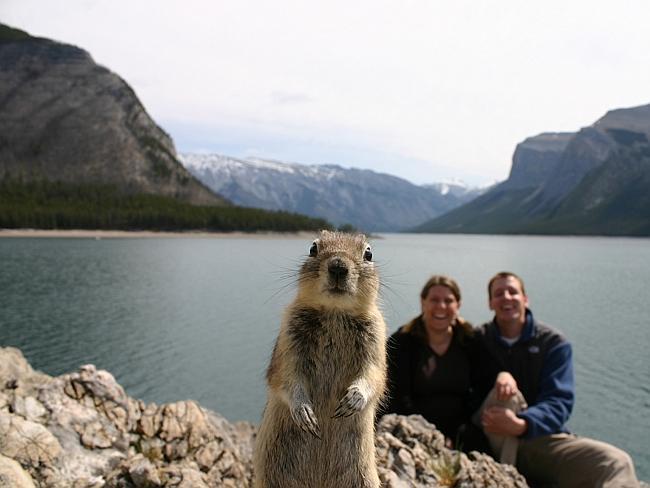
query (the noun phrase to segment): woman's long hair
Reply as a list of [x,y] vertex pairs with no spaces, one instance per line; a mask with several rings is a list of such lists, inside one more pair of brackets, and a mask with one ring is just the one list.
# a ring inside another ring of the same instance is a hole
[[[420,296],[423,301],[426,298],[431,288],[435,286],[443,286],[449,289],[460,304],[461,296],[460,288],[455,280],[449,277],[442,275],[434,275],[426,282],[421,291]],[[427,341],[427,335],[422,316],[422,313],[401,328],[401,332],[411,334]],[[452,326],[458,328],[459,336],[461,340],[465,338],[473,336],[473,328],[471,324],[460,316],[457,316]]]

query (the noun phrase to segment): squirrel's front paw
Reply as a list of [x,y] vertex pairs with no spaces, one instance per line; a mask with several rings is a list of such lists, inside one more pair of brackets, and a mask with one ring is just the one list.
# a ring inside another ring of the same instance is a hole
[[294,406],[290,409],[292,418],[297,425],[304,431],[309,433],[320,439],[321,435],[317,419],[312,407],[309,403],[301,403]]
[[333,418],[347,417],[353,415],[353,414],[362,410],[368,402],[367,398],[363,395],[360,389],[356,386],[352,386],[347,389],[346,393],[340,401],[333,416]]

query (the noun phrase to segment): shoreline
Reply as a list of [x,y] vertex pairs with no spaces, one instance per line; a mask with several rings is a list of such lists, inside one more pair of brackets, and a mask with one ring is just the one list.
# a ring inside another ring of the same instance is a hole
[[102,239],[137,238],[184,238],[217,239],[237,239],[241,238],[256,239],[288,238],[299,239],[312,238],[318,233],[308,231],[286,232],[253,232],[249,233],[240,231],[230,232],[184,231],[136,231],[114,230],[87,230],[83,229],[63,230],[23,229],[0,229],[0,238],[57,238]]

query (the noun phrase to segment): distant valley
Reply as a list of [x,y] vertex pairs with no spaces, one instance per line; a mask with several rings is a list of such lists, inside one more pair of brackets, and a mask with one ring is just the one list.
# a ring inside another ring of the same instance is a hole
[[398,177],[363,169],[345,168],[335,165],[307,165],[260,159],[238,159],[216,154],[181,154],[180,159],[187,169],[206,186],[238,205],[274,210],[284,210],[326,219],[337,226],[350,225],[361,230],[371,232],[386,232],[407,230],[475,198],[485,190],[468,187],[460,183],[439,183],[423,186],[418,186]]

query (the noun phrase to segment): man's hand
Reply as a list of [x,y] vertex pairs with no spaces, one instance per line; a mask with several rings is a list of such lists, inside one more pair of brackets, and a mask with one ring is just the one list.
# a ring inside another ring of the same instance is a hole
[[500,435],[517,437],[525,433],[527,429],[527,423],[524,419],[517,417],[513,411],[502,407],[495,406],[484,410],[481,419],[482,425],[484,430],[489,433]]
[[517,393],[518,389],[516,381],[512,375],[509,372],[503,371],[498,374],[495,383],[495,388],[498,401],[506,401]]

